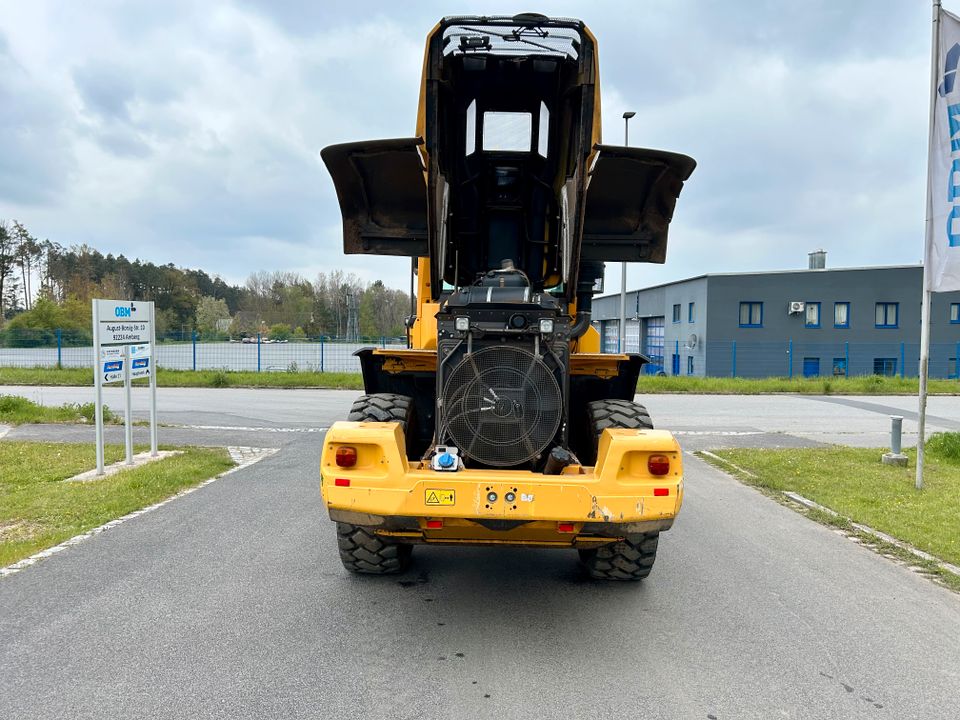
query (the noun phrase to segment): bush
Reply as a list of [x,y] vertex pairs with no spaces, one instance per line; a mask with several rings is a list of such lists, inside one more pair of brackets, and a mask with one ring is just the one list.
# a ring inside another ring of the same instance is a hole
[[274,340],[288,340],[293,332],[289,324],[281,324],[272,325],[269,332],[269,339]]
[[227,387],[230,383],[230,379],[226,371],[220,370],[214,373],[210,381],[211,386],[215,388],[220,388]]
[[940,432],[932,435],[927,442],[926,447],[930,454],[949,462],[960,463],[960,432]]

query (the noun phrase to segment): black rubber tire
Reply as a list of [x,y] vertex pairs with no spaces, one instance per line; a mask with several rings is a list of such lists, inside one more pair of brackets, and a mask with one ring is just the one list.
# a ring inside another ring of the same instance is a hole
[[409,564],[413,546],[406,544],[392,543],[376,535],[370,528],[337,522],[337,530],[339,554],[344,567],[351,572],[361,574],[395,574],[404,571]]
[[579,551],[581,561],[589,577],[600,580],[641,580],[649,575],[655,562],[658,544],[659,532],[653,532],[630,539],[626,539],[593,549]]
[[581,443],[581,449],[586,444],[585,452],[581,455],[581,459],[585,464],[590,465],[596,462],[598,443],[603,430],[609,428],[653,429],[653,423],[648,412],[644,406],[628,400],[616,399],[604,399],[587,403],[587,427],[590,433],[589,440]]
[[353,421],[378,422],[399,422],[405,434],[407,447],[407,454],[410,458],[413,438],[414,419],[413,415],[414,407],[413,399],[408,396],[389,393],[377,393],[361,396],[355,401],[348,416],[348,420]]

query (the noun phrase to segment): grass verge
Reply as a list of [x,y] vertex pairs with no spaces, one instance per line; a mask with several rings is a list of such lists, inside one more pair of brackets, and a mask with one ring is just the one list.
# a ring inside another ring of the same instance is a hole
[[[160,369],[157,378],[158,387],[180,387],[315,388],[363,390],[362,376],[357,373],[317,372],[306,371],[286,372],[240,372],[220,370],[208,370],[192,371]],[[93,386],[92,370],[85,368],[23,368],[1,367],[0,372],[0,385],[69,386]],[[134,385],[147,385],[147,380],[137,380]]]
[[[93,423],[95,418],[95,406],[93,402],[82,404],[64,404],[60,406],[45,406],[37,404],[23,397],[0,394],[0,423],[12,425],[35,423]],[[123,421],[117,416],[104,404],[104,423],[118,423]]]
[[[689,393],[694,394],[737,394],[750,395],[775,393],[861,395],[917,395],[918,379],[869,375],[845,378],[733,378],[678,376],[641,376],[636,390],[641,394]],[[362,376],[358,373],[297,371],[245,372],[221,370],[186,371],[159,369],[158,385],[164,387],[186,387],[311,388],[363,390]],[[21,368],[1,367],[0,372],[0,385],[92,386],[92,371],[85,368]],[[930,379],[929,394],[960,394],[960,383],[956,380]],[[144,379],[134,384],[147,384]]]
[[[713,451],[719,456],[747,472],[734,472],[742,481],[770,492],[781,500],[783,490],[796,492],[839,513],[843,518],[832,518],[822,513],[811,513],[814,519],[855,531],[845,519],[872,527],[955,565],[960,565],[960,523],[958,519],[960,494],[960,433],[940,433],[930,439],[925,467],[925,488],[921,492],[915,489],[915,451],[907,450],[912,462],[907,468],[884,465],[879,461],[884,450],[841,447],[794,449],[731,449]],[[940,579],[960,591],[960,578],[944,572]],[[909,555],[907,559],[911,564],[924,566],[915,556]],[[900,555],[888,546],[881,549],[886,554]]]
[[[873,375],[832,378],[736,378],[681,376],[641,376],[638,382],[638,394],[676,393],[719,394],[741,394],[746,395],[782,393],[821,395],[918,395],[918,378],[904,378]],[[928,394],[960,394],[960,384],[957,380],[929,379]]]
[[[155,503],[232,467],[233,463],[225,449],[211,448],[184,448],[184,453],[91,482],[61,482],[67,478],[95,467],[95,448],[91,445],[0,441],[0,568],[130,512]],[[105,449],[105,460],[109,463],[123,459],[123,446],[109,444]]]

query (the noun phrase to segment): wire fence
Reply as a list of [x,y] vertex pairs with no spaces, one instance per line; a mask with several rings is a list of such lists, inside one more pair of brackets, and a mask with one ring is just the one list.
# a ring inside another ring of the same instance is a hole
[[[832,377],[875,375],[906,377],[917,377],[919,373],[920,346],[918,342],[860,343],[845,342],[817,343],[788,340],[780,343],[751,343],[731,341],[711,341],[693,349],[677,341],[667,344],[664,350],[662,369],[666,375],[700,375],[755,378],[776,377]],[[960,355],[960,341],[947,343],[930,343],[929,377],[957,379],[957,359]]]
[[[389,337],[341,339],[324,336],[312,338],[302,337],[278,340],[261,335],[235,340],[206,340],[193,332],[171,334],[157,338],[155,363],[159,368],[188,371],[215,370],[260,372],[360,372],[359,359],[353,355],[360,348],[373,346],[382,348],[399,349],[407,347],[405,338]],[[90,333],[62,330],[19,330],[5,331],[0,338],[0,367],[93,367],[94,358]]]
[[[667,343],[644,371],[653,374],[760,378],[767,377],[814,377],[876,375],[915,377],[919,374],[919,343],[813,343],[788,341],[778,343],[750,343],[731,341],[712,341],[691,349],[677,341]],[[185,332],[158,337],[155,362],[159,368],[181,370],[215,370],[265,372],[360,372],[360,362],[354,354],[361,347],[406,348],[406,338],[387,337],[346,339],[329,337],[274,339],[261,335],[235,340],[204,339],[195,333]],[[90,333],[64,330],[18,330],[0,332],[0,367],[92,367],[94,359]],[[959,342],[931,344],[929,371],[931,377],[957,379]]]

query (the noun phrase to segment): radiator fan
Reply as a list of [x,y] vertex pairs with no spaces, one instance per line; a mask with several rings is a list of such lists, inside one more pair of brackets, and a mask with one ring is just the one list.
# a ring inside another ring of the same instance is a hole
[[505,467],[518,465],[537,457],[554,438],[562,418],[562,393],[554,375],[544,362],[533,353],[519,348],[496,346],[465,355],[446,380],[442,397],[443,427],[463,455],[489,466]]

